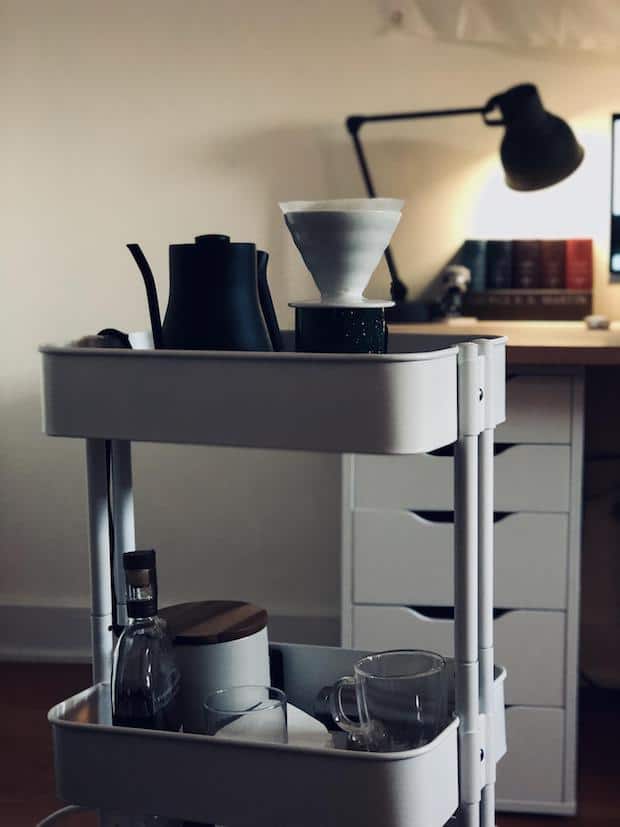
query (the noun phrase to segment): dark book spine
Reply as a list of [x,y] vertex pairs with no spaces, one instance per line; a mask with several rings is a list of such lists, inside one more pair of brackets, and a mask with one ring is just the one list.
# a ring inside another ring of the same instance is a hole
[[565,287],[565,267],[566,245],[564,240],[540,240],[539,245],[540,269],[540,287],[551,289],[560,289]]
[[566,243],[565,270],[566,274],[566,288],[573,290],[591,290],[593,285],[593,262],[592,239],[568,239]]
[[513,264],[513,276],[512,287],[519,289],[530,289],[540,287],[540,249],[538,240],[514,240],[512,260]]
[[512,242],[507,240],[488,240],[486,248],[486,289],[506,289],[512,287]]
[[529,291],[521,289],[498,290],[481,293],[468,293],[464,295],[463,308],[465,314],[475,316],[481,320],[581,320],[592,312],[592,291],[568,291],[563,288],[559,290],[537,289]]
[[487,242],[483,240],[467,239],[462,245],[456,256],[454,263],[459,264],[468,268],[471,275],[471,279],[469,289],[474,292],[480,292],[484,290],[486,286],[485,280],[486,266],[486,250]]

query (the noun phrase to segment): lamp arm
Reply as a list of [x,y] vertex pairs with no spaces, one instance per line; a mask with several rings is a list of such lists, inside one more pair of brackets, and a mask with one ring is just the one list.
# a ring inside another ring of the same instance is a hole
[[[372,198],[376,197],[376,193],[370,172],[358,132],[359,132],[359,126],[353,131],[350,130],[355,151],[368,196]],[[396,302],[404,301],[407,293],[407,286],[400,280],[390,246],[384,251],[384,255],[390,276],[390,290],[392,299]],[[349,127],[349,121],[352,119],[347,119],[347,127]]]
[[[413,112],[371,115],[353,115],[346,118],[346,127],[350,134],[360,169],[368,196],[372,198],[376,197],[376,192],[360,138],[359,131],[365,123],[393,121],[440,117],[477,114],[484,115],[493,108],[490,101],[485,107],[475,107],[441,110],[425,110]],[[406,298],[407,288],[400,278],[398,272],[390,246],[388,246],[384,254],[391,281],[391,297],[396,302],[401,302]]]
[[438,110],[420,110],[411,112],[393,113],[387,113],[372,115],[353,115],[348,117],[346,121],[347,128],[351,134],[358,131],[363,124],[371,122],[381,122],[416,119],[478,114],[482,115],[489,111],[495,105],[492,99],[483,107],[475,107],[457,108]]

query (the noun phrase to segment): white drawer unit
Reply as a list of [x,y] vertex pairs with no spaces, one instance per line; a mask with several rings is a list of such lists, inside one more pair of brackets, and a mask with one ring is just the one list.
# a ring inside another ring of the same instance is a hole
[[496,428],[495,441],[513,443],[569,444],[571,440],[571,410],[572,388],[571,378],[566,376],[537,376],[521,375],[508,377],[506,389],[507,420]]
[[[364,455],[355,457],[355,505],[359,507],[424,510],[453,508],[453,457],[423,454],[414,456],[376,456]],[[495,510],[502,511],[569,512],[571,453],[569,445],[516,444],[507,446],[501,445],[495,457]]]
[[[506,709],[507,740],[509,747],[506,757],[498,766],[496,791],[501,809],[549,812],[567,812],[563,796],[563,779],[565,712],[561,709],[534,708],[514,706]],[[522,760],[527,753],[528,761]]]
[[[511,367],[506,386],[506,420],[495,430],[494,491],[494,552],[495,661],[506,666],[508,756],[498,768],[498,807],[507,810],[568,815],[576,812],[577,643],[578,639],[583,449],[583,368]],[[351,455],[343,460],[342,597],[342,644],[377,650],[389,648],[425,648],[452,654],[454,622],[449,607],[454,605],[454,460],[449,450],[406,456]]]
[[[355,509],[353,513],[353,545],[354,563],[353,600],[357,603],[372,603],[406,605],[450,606],[453,600],[453,523],[443,521],[452,516],[443,512],[425,512],[425,516],[402,510]],[[556,513],[517,513],[499,515],[495,525],[495,604],[496,608],[549,609],[566,609],[567,595],[568,515]],[[413,563],[415,577],[408,576]]]
[[[564,707],[565,655],[565,612],[515,610],[498,615],[494,624],[496,660],[506,667],[508,677],[505,686],[506,702],[510,704]],[[410,648],[428,649],[450,657],[454,654],[454,622],[450,619],[431,617],[415,609],[399,606],[357,606],[353,606],[353,644],[356,649],[379,650]]]

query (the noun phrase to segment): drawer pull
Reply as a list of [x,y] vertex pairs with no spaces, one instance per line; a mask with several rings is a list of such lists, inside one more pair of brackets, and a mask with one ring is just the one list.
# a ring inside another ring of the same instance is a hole
[[[455,443],[451,444],[432,451],[428,452],[427,456],[440,457],[454,457]],[[508,442],[495,442],[493,448],[494,456],[497,456],[514,447],[516,443]]]
[[454,512],[450,510],[429,511],[427,510],[409,510],[409,513],[429,523],[440,524],[454,524]]
[[498,442],[494,443],[493,450],[494,456],[498,456],[502,454],[512,448],[515,447],[515,443],[509,443],[511,442],[504,443]]
[[454,450],[455,442],[450,444],[442,447],[433,451],[428,452],[428,456],[441,457],[454,457]]
[[[444,607],[428,606],[416,606],[407,606],[408,609],[429,620],[454,620],[455,612],[454,607],[448,606]],[[512,611],[508,609],[493,609],[493,618],[497,619]]]
[[[410,509],[409,513],[429,523],[444,524],[454,524],[454,512],[447,510],[416,510]],[[516,512],[507,511],[494,512],[493,519],[494,524],[500,522]]]

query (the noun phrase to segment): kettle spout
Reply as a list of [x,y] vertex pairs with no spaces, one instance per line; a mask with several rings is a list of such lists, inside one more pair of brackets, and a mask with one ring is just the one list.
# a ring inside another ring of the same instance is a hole
[[146,291],[149,314],[153,338],[154,348],[159,349],[163,348],[163,343],[161,319],[156,286],[154,276],[147,260],[138,244],[127,244],[127,247],[132,255],[139,269],[143,279]]

